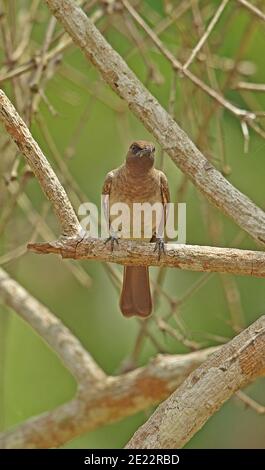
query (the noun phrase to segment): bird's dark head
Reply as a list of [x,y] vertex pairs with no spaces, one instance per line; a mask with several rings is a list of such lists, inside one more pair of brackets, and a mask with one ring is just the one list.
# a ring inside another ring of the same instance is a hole
[[142,171],[147,170],[153,167],[154,163],[155,145],[151,142],[140,140],[132,143],[128,151],[126,159],[126,163],[131,167],[142,169]]

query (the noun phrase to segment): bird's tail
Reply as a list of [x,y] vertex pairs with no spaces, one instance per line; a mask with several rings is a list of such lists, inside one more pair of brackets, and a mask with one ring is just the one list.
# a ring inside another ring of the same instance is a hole
[[122,313],[125,317],[138,316],[144,318],[148,317],[151,313],[152,309],[152,303],[149,280],[149,272],[148,267],[136,266],[124,266],[123,285],[120,300],[120,308]]

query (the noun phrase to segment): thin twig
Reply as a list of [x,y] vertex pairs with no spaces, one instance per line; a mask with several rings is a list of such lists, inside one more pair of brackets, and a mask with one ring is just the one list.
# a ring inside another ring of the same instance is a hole
[[[188,78],[192,82],[202,90],[210,96],[221,105],[228,110],[237,117],[241,118],[245,117],[251,120],[255,119],[255,113],[241,109],[231,103],[223,96],[214,89],[210,87],[198,77],[192,73],[189,69],[186,68],[184,69],[182,64],[180,63],[166,46],[162,42],[151,28],[147,24],[143,19],[127,0],[120,0],[128,11],[135,20],[144,30],[152,40],[157,47],[165,57],[171,64],[173,68]],[[45,0],[49,3],[50,3],[50,0]]]
[[221,4],[220,4],[215,13],[212,19],[208,25],[204,33],[192,51],[192,52],[187,60],[183,66],[182,71],[185,71],[191,64],[200,50],[208,39],[211,33],[216,25],[229,1],[230,0],[222,0]]
[[264,21],[265,21],[265,13],[264,13],[254,5],[246,0],[237,0],[238,3],[247,9],[256,16],[260,19]]
[[245,82],[242,81],[237,83],[234,86],[235,89],[242,90],[252,91],[259,92],[265,92],[265,84],[261,83],[257,83]]
[[253,399],[247,395],[243,392],[242,391],[238,391],[236,394],[236,397],[243,403],[248,407],[254,410],[254,411],[260,415],[264,415],[265,413],[265,406],[262,405],[258,403]]

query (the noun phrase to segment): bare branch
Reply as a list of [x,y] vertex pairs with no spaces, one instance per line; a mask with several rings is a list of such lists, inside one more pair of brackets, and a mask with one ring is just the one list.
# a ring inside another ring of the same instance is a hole
[[236,391],[236,397],[240,400],[248,407],[255,411],[256,413],[261,415],[265,415],[265,406],[264,406],[260,404],[250,397],[243,392],[242,391],[238,391],[237,393]]
[[264,13],[254,5],[249,2],[246,0],[237,0],[238,3],[247,9],[252,13],[258,17],[260,19],[264,21],[265,21],[265,13]]
[[55,213],[60,222],[63,233],[67,236],[72,236],[78,234],[80,229],[79,223],[71,204],[63,188],[54,172],[39,146],[32,136],[26,125],[19,115],[10,101],[2,90],[0,90],[0,119],[4,124],[8,132],[22,153],[38,180],[41,186],[43,191],[51,202]]
[[223,212],[228,215],[242,228],[247,232],[259,243],[265,244],[265,213],[248,198],[229,183],[209,162],[195,146],[172,118],[142,84],[128,67],[120,55],[116,53],[81,9],[71,0],[45,0],[49,7],[71,36],[76,44],[83,50],[87,57],[101,73],[104,79],[113,89],[122,98],[127,102],[130,108],[159,142],[164,150],[168,153],[174,162],[193,182],[203,194],[207,196],[209,200]]
[[180,387],[162,404],[158,408],[148,421],[140,428],[136,432],[126,447],[131,448],[182,448],[216,411],[239,389],[246,386],[256,378],[265,374],[265,316],[262,317],[228,343],[223,346],[216,352],[200,367],[194,371]]
[[243,90],[259,92],[265,92],[265,84],[261,83],[242,82],[237,82],[239,83],[235,84],[234,88],[239,90]]
[[225,8],[229,1],[230,0],[222,0],[222,1],[213,17],[201,38],[200,39],[197,44],[192,51],[189,57],[183,66],[183,70],[187,69],[193,61],[198,53],[201,49],[207,40],[209,36],[213,30],[221,16]]
[[248,126],[246,121],[242,120],[241,122],[241,126],[244,140],[244,153],[248,153],[249,147],[249,131]]
[[105,375],[86,350],[82,346],[79,342],[54,314],[51,313],[48,308],[43,305],[33,297],[21,286],[7,274],[4,270],[0,268],[0,296],[5,304],[17,312],[52,348],[67,368],[77,380],[79,385],[87,386],[92,384],[96,387],[96,382],[104,379]]
[[154,244],[146,242],[120,240],[119,245],[113,252],[105,245],[103,240],[88,238],[65,238],[61,237],[59,240],[48,243],[34,243],[27,245],[30,250],[40,254],[55,253],[60,255],[64,258],[81,259],[96,259],[102,261],[118,263],[118,264],[152,266],[166,266],[195,271],[218,272],[259,277],[265,277],[265,253],[257,251],[235,249],[192,245],[186,245],[171,243],[165,245],[166,254],[159,260],[156,252],[154,252]]

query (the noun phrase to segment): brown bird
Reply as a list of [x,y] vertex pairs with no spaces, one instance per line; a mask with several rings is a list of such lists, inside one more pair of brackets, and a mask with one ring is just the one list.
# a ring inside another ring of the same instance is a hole
[[[109,172],[105,179],[102,192],[105,215],[109,223],[110,231],[110,236],[105,243],[111,241],[111,250],[118,241],[117,235],[112,229],[111,225],[116,217],[110,217],[110,210],[114,203],[126,203],[129,208],[129,221],[130,233],[122,233],[122,238],[138,239],[145,240],[144,225],[141,219],[140,232],[140,236],[136,237],[132,235],[133,215],[133,203],[162,203],[161,221],[157,232],[156,228],[158,224],[153,213],[150,221],[152,237],[147,240],[156,242],[155,249],[160,254],[164,249],[164,240],[160,233],[162,227],[163,232],[166,216],[166,205],[170,199],[168,184],[167,179],[164,173],[154,168],[154,160],[155,148],[153,144],[149,142],[140,140],[132,143],[128,151],[125,162],[120,167]],[[140,266],[125,266],[124,268],[122,292],[120,298],[120,307],[121,311],[125,317],[138,316],[144,318],[150,315],[152,310],[152,302],[150,290],[148,267]]]

